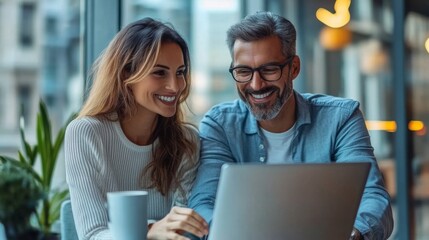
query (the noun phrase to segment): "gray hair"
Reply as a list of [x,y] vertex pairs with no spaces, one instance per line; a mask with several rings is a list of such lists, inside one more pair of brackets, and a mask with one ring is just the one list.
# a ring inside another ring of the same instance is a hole
[[247,42],[260,40],[274,35],[279,37],[282,45],[282,51],[285,57],[289,57],[296,54],[296,31],[294,25],[290,21],[283,17],[269,12],[258,12],[247,16],[240,22],[230,27],[227,32],[227,44],[232,57],[233,53],[233,48],[236,40],[241,40]]

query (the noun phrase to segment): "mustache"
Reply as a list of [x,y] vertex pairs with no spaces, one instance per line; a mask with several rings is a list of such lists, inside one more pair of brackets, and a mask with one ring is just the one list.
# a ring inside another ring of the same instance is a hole
[[266,87],[262,89],[256,90],[255,90],[248,88],[244,89],[244,93],[247,95],[248,94],[262,94],[273,91],[279,90],[280,89],[274,86],[268,86],[270,87]]

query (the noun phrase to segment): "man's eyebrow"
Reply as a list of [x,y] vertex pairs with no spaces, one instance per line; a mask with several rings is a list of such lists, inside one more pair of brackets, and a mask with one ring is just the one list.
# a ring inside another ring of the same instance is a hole
[[277,61],[271,61],[273,62],[269,62],[261,65],[260,66],[275,65],[281,64],[281,62]]
[[[272,62],[268,62],[258,66],[256,67],[262,67],[272,65],[276,65],[281,64],[281,62],[275,61],[270,61]],[[232,68],[240,67],[251,68],[253,67],[248,66],[250,65],[239,64],[235,66],[234,67],[231,63]]]

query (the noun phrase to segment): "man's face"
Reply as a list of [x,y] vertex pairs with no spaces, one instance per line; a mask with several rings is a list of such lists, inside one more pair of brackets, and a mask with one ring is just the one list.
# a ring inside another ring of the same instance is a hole
[[[293,93],[293,86],[292,81],[297,75],[297,71],[291,71],[292,64],[300,64],[295,56],[290,63],[281,68],[281,77],[276,81],[266,81],[261,77],[260,72],[255,71],[251,80],[244,83],[237,82],[237,88],[240,98],[246,103],[257,120],[270,120],[275,118]],[[233,53],[233,68],[238,66],[254,68],[262,66],[284,64],[291,56],[284,56],[282,52],[282,47],[279,38],[275,36],[272,36],[261,40],[249,42],[238,40],[234,43]]]

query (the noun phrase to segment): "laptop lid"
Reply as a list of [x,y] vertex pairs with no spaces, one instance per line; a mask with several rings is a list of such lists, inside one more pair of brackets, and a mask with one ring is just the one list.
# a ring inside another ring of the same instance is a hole
[[370,167],[370,163],[324,163],[316,164],[308,163],[298,164],[264,165],[244,164],[236,165],[224,164],[221,171],[211,228],[209,234],[209,240],[292,239],[296,240],[321,239],[340,240],[349,239],[353,226]]

